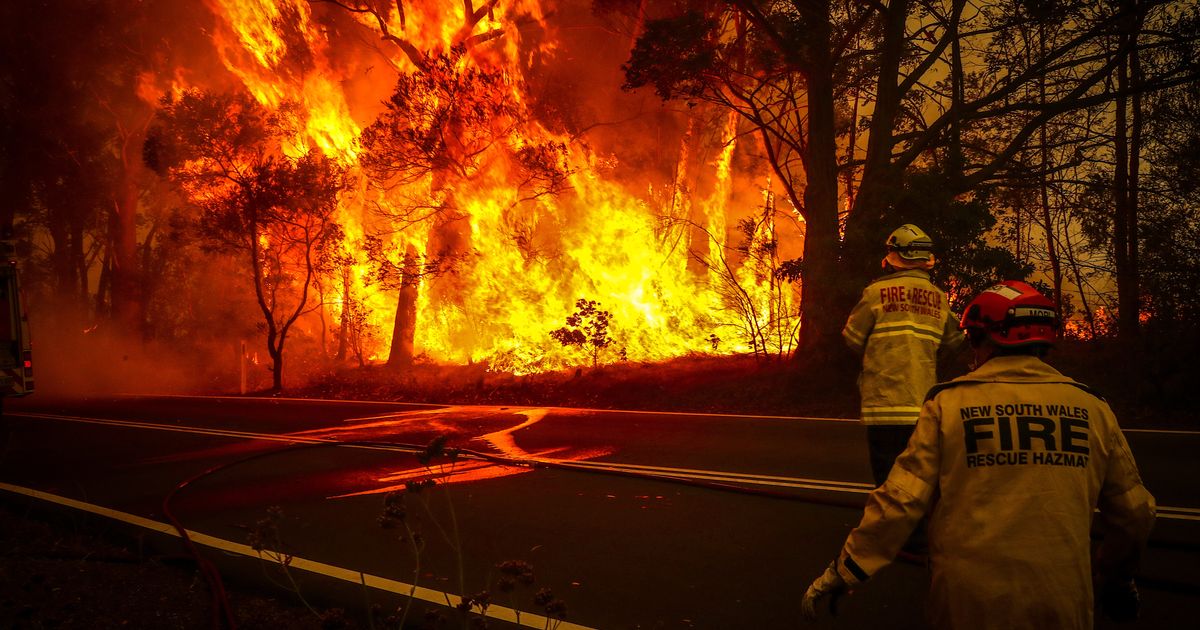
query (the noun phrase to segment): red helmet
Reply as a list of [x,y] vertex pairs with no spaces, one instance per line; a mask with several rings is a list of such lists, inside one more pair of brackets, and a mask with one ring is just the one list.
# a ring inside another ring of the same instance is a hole
[[983,333],[998,346],[1011,347],[1035,344],[1051,344],[1055,340],[1058,321],[1054,303],[1026,282],[1009,280],[997,284],[982,292],[969,303],[960,323],[960,327],[974,338]]

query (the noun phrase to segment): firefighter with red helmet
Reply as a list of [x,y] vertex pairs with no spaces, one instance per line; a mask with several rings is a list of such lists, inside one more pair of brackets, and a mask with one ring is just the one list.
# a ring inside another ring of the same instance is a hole
[[[1109,406],[1088,388],[1059,373],[1041,359],[1055,339],[1057,316],[1053,303],[1025,282],[1006,281],[985,290],[969,304],[961,320],[977,366],[971,373],[933,388],[927,397],[914,433],[884,484],[870,494],[862,520],[830,567],[808,588],[801,605],[805,618],[815,618],[819,601],[834,600],[849,587],[863,583],[895,557],[919,519],[928,514],[931,579],[928,616],[937,628],[1031,628],[1084,629],[1093,627],[1094,583],[1104,612],[1117,619],[1136,618],[1138,599],[1132,576],[1137,557],[1146,542],[1155,517],[1155,501],[1143,485],[1129,447]],[[1090,535],[1094,517],[1104,536],[1093,557]]]
[[917,421],[925,394],[937,381],[936,369],[940,349],[956,350],[962,346],[962,336],[948,307],[945,293],[930,281],[929,271],[936,263],[932,239],[919,227],[907,223],[892,232],[886,241],[887,253],[881,264],[889,272],[869,284],[849,316],[842,333],[847,344],[862,357],[862,370],[859,380],[862,422],[866,426],[872,471],[877,486],[885,480],[895,458],[904,448]]

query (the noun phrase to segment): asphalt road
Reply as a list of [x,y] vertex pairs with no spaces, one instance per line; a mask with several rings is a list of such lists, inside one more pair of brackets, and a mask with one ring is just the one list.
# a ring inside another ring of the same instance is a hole
[[[289,572],[307,597],[354,608],[369,599],[393,605],[416,584],[420,608],[458,602],[458,593],[492,590],[492,616],[542,628],[544,610],[533,602],[534,591],[547,587],[567,605],[567,628],[799,628],[798,600],[808,582],[822,571],[859,517],[870,477],[862,427],[852,420],[650,413],[547,408],[469,407],[242,398],[130,397],[65,401],[34,397],[5,405],[6,436],[0,456],[0,489],[91,513],[169,541],[173,515],[231,580],[262,580],[262,562],[247,544],[251,533],[273,505],[281,508],[278,544],[291,556]],[[1192,627],[1200,607],[1200,458],[1200,432],[1140,430],[1126,432],[1147,485],[1160,504],[1160,518],[1142,569],[1144,616],[1133,628]],[[838,616],[813,627],[922,628],[926,569],[897,562],[848,599]],[[418,552],[401,528],[384,529],[379,522],[387,493],[432,477],[442,482],[405,498],[405,521],[424,545]],[[516,559],[533,565],[536,583],[507,595],[497,591],[498,563]],[[465,452],[453,461],[440,457],[425,465],[417,452],[440,435]]]

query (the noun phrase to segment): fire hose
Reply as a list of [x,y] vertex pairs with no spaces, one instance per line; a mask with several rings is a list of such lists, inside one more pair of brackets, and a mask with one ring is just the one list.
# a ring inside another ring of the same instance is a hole
[[[391,442],[318,440],[296,443],[215,465],[191,476],[175,485],[161,502],[164,515],[180,536],[189,555],[193,558],[209,586],[213,630],[235,630],[237,626],[220,573],[212,562],[202,555],[171,508],[171,503],[179,493],[199,480],[236,466],[269,456],[280,455],[310,448],[347,447],[361,447],[417,454],[426,452],[429,447],[425,445]],[[594,473],[668,482],[695,487],[780,499],[799,499],[797,495],[789,493],[661,474],[615,469],[599,469],[575,465],[569,462],[548,460],[515,458],[455,447],[447,450],[457,455],[503,466],[536,469],[555,469]],[[853,501],[811,496],[800,500],[816,504],[857,509],[863,505]]]
[[[214,565],[200,554],[184,527],[171,511],[170,502],[183,490],[199,480],[230,468],[262,458],[312,448],[343,447],[356,447],[419,454],[429,452],[431,446],[407,443],[372,441],[346,441],[319,439],[292,442],[286,446],[215,465],[180,482],[163,498],[162,507],[165,516],[176,529],[190,554],[195,560],[209,585],[213,610],[212,628],[218,630],[223,627],[234,630],[236,624],[220,574]],[[737,484],[695,479],[662,473],[613,468],[597,468],[564,461],[535,458],[517,458],[457,447],[448,447],[443,455],[478,460],[497,465],[518,468],[560,470],[618,476],[637,479],[667,482],[698,488],[858,510],[864,506],[861,501],[749,487]],[[1146,585],[1161,590],[1193,594],[1200,593],[1200,588],[1159,580],[1139,580]],[[1149,542],[1150,547],[1193,552],[1200,551],[1200,545],[1176,542],[1157,541],[1152,538]]]

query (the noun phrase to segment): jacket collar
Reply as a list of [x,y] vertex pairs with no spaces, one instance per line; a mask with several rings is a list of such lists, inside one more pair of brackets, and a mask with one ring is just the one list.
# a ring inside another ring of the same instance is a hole
[[1004,355],[993,357],[970,373],[953,380],[976,381],[1035,382],[1063,382],[1074,383],[1073,379],[1065,376],[1038,357],[1023,355]]
[[875,282],[903,277],[909,277],[920,278],[928,280],[930,276],[929,272],[921,269],[909,269],[905,270],[898,270],[884,275],[876,279]]

